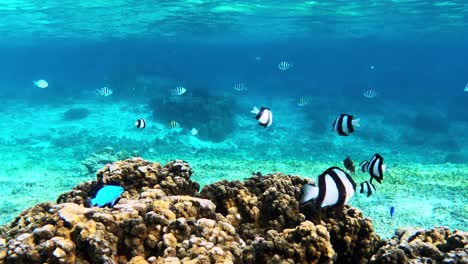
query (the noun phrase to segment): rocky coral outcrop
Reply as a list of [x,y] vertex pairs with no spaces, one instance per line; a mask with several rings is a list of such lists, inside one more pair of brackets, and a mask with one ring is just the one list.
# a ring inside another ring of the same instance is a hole
[[[371,220],[364,218],[359,210],[346,206],[339,208],[317,210],[311,206],[300,206],[298,202],[302,185],[309,181],[297,176],[279,174],[255,175],[245,181],[222,181],[206,186],[199,192],[199,185],[191,180],[192,170],[188,163],[177,159],[164,166],[138,158],[108,164],[98,172],[96,180],[78,185],[71,191],[60,195],[56,203],[41,203],[23,212],[9,225],[0,228],[0,263],[367,263],[372,258],[373,263],[402,263],[406,261],[431,259],[439,263],[463,263],[466,259],[467,237],[466,233],[444,229],[421,232],[401,232],[391,240],[379,242],[379,237],[374,233]],[[87,201],[94,196],[99,188],[108,184],[117,184],[126,189],[119,201],[111,208],[89,207]]]
[[86,205],[89,198],[94,196],[99,189],[104,185],[121,185],[126,191],[122,197],[128,199],[132,198],[137,198],[139,194],[148,189],[154,189],[161,190],[166,195],[176,195],[181,194],[193,196],[199,191],[199,184],[191,181],[192,170],[188,163],[180,160],[176,160],[167,164],[163,167],[158,163],[154,163],[138,158],[134,158],[123,161],[118,161],[111,164],[106,164],[97,174],[97,180],[80,184],[69,192],[60,195],[57,201],[58,203],[71,202],[83,205]]
[[90,111],[86,108],[80,107],[78,108],[72,108],[64,112],[63,117],[64,120],[70,121],[83,119],[87,117],[90,113]]
[[370,263],[415,263],[442,263],[446,264],[453,263],[468,263],[468,232],[463,232],[457,229],[453,232],[446,227],[440,227],[427,230],[415,228],[398,229],[394,237],[384,242],[380,248],[371,259]]
[[[345,206],[341,208],[316,210],[312,205],[299,206],[302,185],[310,182],[306,179],[296,176],[280,174],[272,174],[267,176],[255,175],[243,182],[237,181],[223,181],[205,186],[201,192],[201,197],[214,201],[218,212],[226,216],[233,225],[237,227],[241,236],[249,243],[259,238],[272,237],[272,231],[282,232],[287,229],[299,227],[307,219],[318,230],[325,229],[336,255],[332,258],[341,263],[356,263],[365,262],[372,254],[378,245],[379,237],[374,233],[371,219],[365,219],[359,210]],[[293,255],[299,257],[291,259],[288,257],[283,260],[284,255],[278,254],[281,260],[300,262],[317,260],[303,253]],[[298,243],[290,236],[284,235],[284,238],[272,239],[274,241],[284,240],[283,249],[277,248],[278,252],[288,251],[291,244]],[[313,252],[319,253],[320,249]],[[255,243],[251,246],[260,245]],[[328,256],[330,251],[326,251]]]
[[[187,261],[214,262],[234,262],[241,259],[241,247],[244,243],[225,217],[215,212],[215,205],[210,201],[192,196],[198,191],[198,184],[190,181],[191,167],[185,162],[178,160],[169,163],[165,166],[135,158],[108,165],[98,172],[97,180],[79,185],[70,192],[60,196],[57,204],[48,203],[40,204],[24,212],[13,221],[10,226],[2,231],[2,236],[6,241],[1,249],[0,262],[14,263],[165,263],[174,258]],[[120,201],[112,208],[87,208],[85,201],[94,194],[100,185],[109,183],[120,184],[126,191]]]

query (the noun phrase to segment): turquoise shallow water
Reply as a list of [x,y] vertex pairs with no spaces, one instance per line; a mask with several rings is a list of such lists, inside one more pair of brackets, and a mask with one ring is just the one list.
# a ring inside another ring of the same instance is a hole
[[[343,166],[342,160],[349,155],[357,164],[378,152],[384,157],[389,169],[376,193],[368,198],[357,193],[350,203],[374,221],[377,232],[385,237],[391,236],[395,228],[402,226],[418,226],[428,228],[441,225],[467,230],[468,208],[466,202],[468,182],[468,92],[463,91],[468,82],[468,5],[462,1],[207,1],[62,1],[3,1],[0,7],[0,133],[0,224],[7,224],[21,211],[39,202],[51,201],[80,182],[93,179],[95,172],[107,163],[134,156],[164,163],[173,159],[186,159],[194,168],[194,179],[203,185],[225,179],[234,180],[247,178],[254,172],[284,172],[314,179],[328,167]],[[361,125],[350,137],[340,137],[330,130],[334,119],[342,113],[352,114],[361,119]],[[267,106],[273,111],[274,124],[266,129],[259,126],[250,111],[253,106]],[[188,91],[180,96],[171,96],[171,90],[181,85]],[[146,129],[137,129],[133,122],[144,117],[148,123]],[[114,92],[108,96],[97,95],[96,90],[106,86]],[[46,79],[50,85],[44,89],[34,86],[33,81]],[[378,96],[370,99],[363,96],[366,89],[374,89]],[[369,178],[364,173],[353,175],[357,184]],[[279,70],[278,65],[283,61],[291,66],[286,70]],[[169,128],[169,121],[177,121],[179,128]],[[190,135],[191,128],[199,129],[198,136]],[[246,89],[239,91],[233,88],[242,83]],[[388,213],[392,205],[396,209],[393,217]],[[301,97],[306,104],[298,107]]]
[[[217,143],[201,140],[190,135],[189,130],[182,126],[176,131],[169,129],[165,124],[149,118],[146,130],[138,130],[133,127],[133,117],[139,113],[132,110],[132,104],[107,102],[82,101],[71,104],[56,105],[28,106],[22,102],[10,101],[4,113],[4,119],[1,133],[5,135],[2,145],[1,160],[5,168],[0,179],[3,187],[0,207],[2,211],[1,223],[6,223],[22,210],[36,203],[55,199],[60,193],[68,190],[78,183],[95,177],[83,164],[91,153],[105,151],[106,147],[112,147],[115,153],[108,155],[101,165],[97,164],[95,168],[99,168],[107,162],[133,155],[139,155],[147,159],[164,163],[175,158],[187,160],[194,168],[194,179],[203,185],[223,179],[238,180],[247,178],[254,172],[269,173],[278,171],[314,179],[329,166],[341,166],[345,156],[349,155],[358,162],[371,156],[375,148],[385,157],[389,168],[382,185],[377,185],[377,193],[369,198],[357,193],[351,203],[373,219],[377,232],[386,237],[391,236],[396,228],[402,226],[416,226],[427,227],[447,225],[453,228],[466,229],[468,212],[465,201],[468,177],[466,164],[453,164],[444,162],[446,151],[423,145],[418,148],[403,144],[398,145],[398,140],[381,143],[362,138],[356,131],[356,138],[339,138],[333,134],[323,136],[322,132],[305,132],[305,118],[298,115],[291,121],[291,115],[297,111],[308,111],[289,107],[293,102],[277,99],[277,129],[267,132],[255,123],[248,111],[236,115],[238,126],[226,140]],[[86,107],[90,112],[89,116],[79,121],[60,122],[65,111],[74,106]],[[362,130],[376,121],[376,117],[362,115]],[[365,174],[358,173],[353,177],[357,183],[368,179]],[[281,122],[282,116],[298,125],[294,126]],[[396,209],[395,217],[390,217],[389,209],[393,205]],[[384,126],[384,130],[394,131],[394,126]],[[425,152],[431,148],[431,157]],[[117,107],[119,115],[114,115]],[[119,150],[127,153],[119,155]]]

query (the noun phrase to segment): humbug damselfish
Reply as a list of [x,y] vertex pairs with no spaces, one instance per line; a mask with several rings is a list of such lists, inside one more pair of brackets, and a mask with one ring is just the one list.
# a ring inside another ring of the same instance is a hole
[[312,201],[314,202],[315,206],[319,208],[341,206],[347,204],[354,195],[356,188],[356,184],[350,175],[343,170],[337,167],[330,167],[318,176],[318,187],[309,184],[305,184],[302,189],[303,193],[300,200],[300,204],[302,205]]

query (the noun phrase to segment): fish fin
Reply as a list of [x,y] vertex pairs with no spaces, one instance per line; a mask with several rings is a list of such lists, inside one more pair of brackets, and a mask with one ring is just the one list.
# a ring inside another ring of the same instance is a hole
[[360,118],[359,118],[352,120],[352,125],[358,127],[360,127]]
[[381,179],[379,178],[375,178],[378,183],[381,184]]
[[250,112],[254,114],[258,114],[260,112],[258,108],[255,106],[254,106],[252,110]]
[[319,188],[310,184],[305,184],[302,188],[303,193],[300,200],[300,204],[304,204],[309,202],[314,199],[318,197],[319,192]]

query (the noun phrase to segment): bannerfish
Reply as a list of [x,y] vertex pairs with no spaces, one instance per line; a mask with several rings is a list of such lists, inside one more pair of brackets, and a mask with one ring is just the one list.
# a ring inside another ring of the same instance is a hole
[[41,88],[43,89],[48,87],[48,82],[42,79],[39,80],[35,81],[33,81],[33,82],[36,87]]
[[376,97],[377,96],[377,92],[374,90],[372,89],[368,89],[364,91],[363,96],[369,99],[372,99]]
[[174,120],[171,120],[169,123],[169,127],[172,128],[176,128],[180,126],[178,122]]
[[198,130],[196,128],[192,128],[190,132],[192,136],[194,136],[198,135]]
[[342,114],[336,118],[333,124],[333,131],[338,133],[339,136],[349,136],[350,133],[354,132],[354,127],[359,127],[360,125],[360,118],[356,119],[351,115],[346,114]]
[[103,87],[99,89],[96,89],[96,94],[100,95],[101,96],[105,96],[105,97],[109,96],[113,94],[113,92],[110,88],[106,87]]
[[367,172],[370,174],[371,178],[370,177],[370,181],[371,183],[374,178],[380,184],[383,179],[384,173],[386,169],[386,165],[384,164],[384,160],[382,156],[380,154],[376,153],[371,159],[370,161],[364,161],[359,164],[360,167],[362,172]]
[[111,207],[113,207],[117,200],[121,195],[124,191],[124,189],[120,186],[109,185],[102,187],[97,193],[95,197],[91,201],[91,206],[94,206],[103,207],[107,205]]
[[138,119],[135,123],[136,127],[140,129],[144,129],[146,126],[146,120],[143,118]]
[[187,89],[185,87],[181,86],[177,86],[177,87],[171,90],[171,95],[175,96],[179,96],[184,94],[185,92],[186,94]]
[[344,167],[353,174],[355,174],[355,166],[353,162],[349,156],[347,156],[343,161]]
[[395,213],[395,207],[393,206],[391,207],[390,208],[390,216],[393,217]]
[[368,197],[373,193],[377,190],[376,189],[374,185],[370,182],[369,181],[365,181],[365,182],[360,183],[360,193],[362,193],[367,194],[367,198]]
[[467,83],[464,89],[465,92],[468,92],[468,83]]
[[278,65],[278,69],[284,71],[285,71],[291,68],[292,66],[289,62],[285,61],[281,61]]
[[261,109],[259,111],[258,108],[254,106],[252,110],[251,109],[251,113],[256,114],[256,115],[255,119],[258,120],[260,126],[267,127],[271,126],[273,119],[272,113],[269,108],[261,107]]
[[298,99],[297,104],[299,107],[305,107],[303,106],[307,105],[307,101],[302,97]]
[[356,184],[350,175],[338,167],[330,167],[321,174],[318,178],[318,187],[309,184],[305,184],[302,189],[303,192],[299,203],[302,205],[314,200],[315,206],[322,208],[329,206],[333,207],[347,204],[354,195],[356,188]]
[[247,86],[243,83],[236,83],[233,87],[234,90],[240,92],[246,91],[248,90]]

